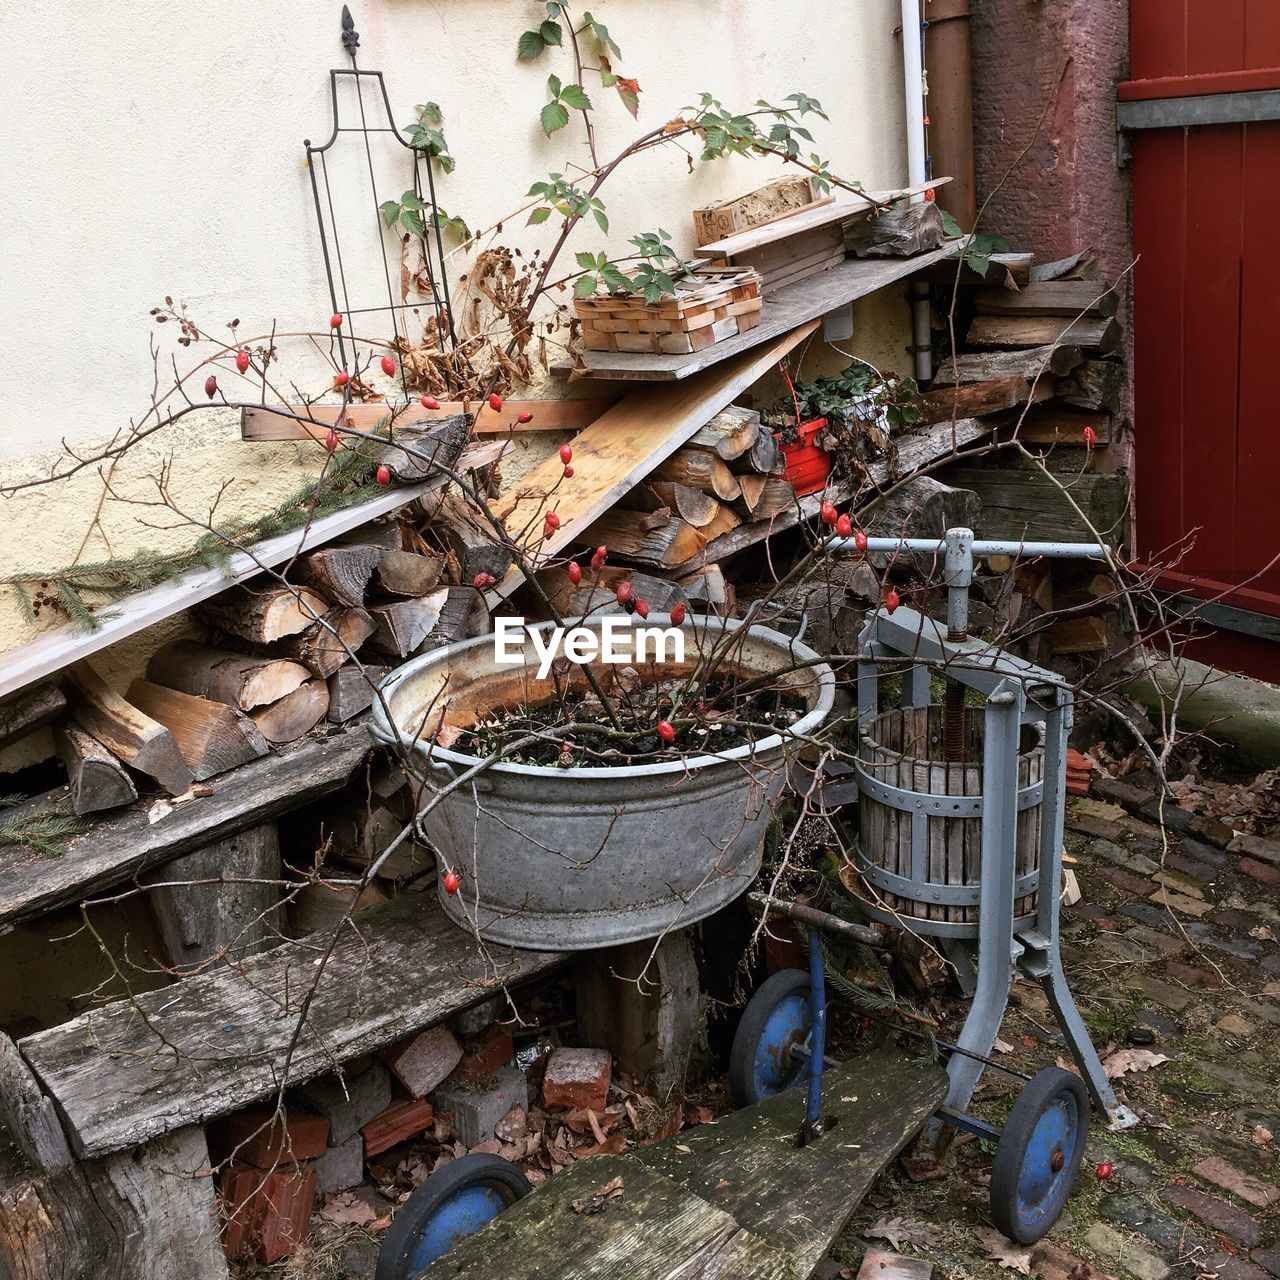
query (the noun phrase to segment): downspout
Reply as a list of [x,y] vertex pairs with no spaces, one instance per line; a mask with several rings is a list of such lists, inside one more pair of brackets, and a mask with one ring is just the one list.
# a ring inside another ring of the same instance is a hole
[[[922,0],[901,0],[901,17],[908,165],[908,185],[919,185],[928,179],[924,117],[923,34],[920,6]],[[931,314],[928,282],[916,279],[911,286],[913,322],[913,349],[915,378],[922,386],[932,378],[932,337],[930,319]],[[924,195],[912,197],[913,202],[923,201]]]

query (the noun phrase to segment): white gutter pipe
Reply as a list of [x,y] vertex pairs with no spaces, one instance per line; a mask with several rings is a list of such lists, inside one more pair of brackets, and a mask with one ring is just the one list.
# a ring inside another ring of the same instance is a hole
[[[923,51],[923,35],[920,0],[901,0],[901,17],[908,165],[908,186],[924,183],[928,178],[925,145]],[[926,281],[918,280],[912,283],[913,337],[915,378],[924,384],[932,378],[932,365],[929,287]],[[924,195],[912,197],[912,203],[922,202]]]

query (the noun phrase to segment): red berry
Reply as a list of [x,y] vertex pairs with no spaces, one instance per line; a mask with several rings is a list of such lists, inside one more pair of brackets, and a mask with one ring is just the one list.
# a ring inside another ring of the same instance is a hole
[[487,589],[495,584],[495,580],[494,576],[487,572],[480,572],[475,575],[473,579],[473,585],[476,589],[481,590]]
[[339,437],[337,431],[332,427],[327,430],[324,443],[327,452],[331,454],[336,451],[339,443]]
[[884,601],[887,612],[891,614],[896,610],[900,603],[900,599],[895,589],[891,588],[887,594]]
[[518,415],[517,421],[521,424],[527,424],[533,420],[533,414],[527,410]]
[[849,538],[852,534],[852,524],[848,514],[841,514],[838,519],[835,527],[837,535],[843,538]]
[[384,463],[378,465],[375,474],[375,478],[378,485],[385,487],[390,484],[391,476],[390,468]]
[[682,602],[677,604],[670,610],[670,619],[673,626],[681,626],[686,616],[686,605]]
[[568,576],[572,584],[576,586],[582,581],[582,567],[578,562],[574,561],[569,563],[567,570]]
[[211,374],[205,380],[204,388],[207,398],[213,399],[218,390],[216,376]]
[[837,511],[833,503],[829,501],[824,501],[820,510],[820,517],[823,523],[830,525],[836,525],[838,518]]
[[389,356],[383,356],[380,361],[383,372],[388,376],[392,376],[395,374],[397,367],[395,360]]
[[334,382],[336,386],[340,388],[346,386],[350,379],[350,374],[345,370],[341,370],[335,375]]
[[571,446],[567,443],[560,447],[559,454],[561,460],[563,464],[567,465],[572,461],[573,453]]
[[250,363],[250,356],[248,350],[240,350],[237,354],[235,363],[238,371],[242,374],[246,372]]
[[436,410],[440,408],[440,403],[435,397],[423,394],[420,398],[420,402],[423,407],[429,410]]
[[868,541],[866,533],[859,529],[854,536],[855,547],[859,552],[863,552],[867,551]]
[[443,877],[443,885],[446,892],[449,896],[456,895],[460,886],[460,879],[457,873],[453,870],[448,870]]
[[559,528],[561,524],[560,518],[556,512],[552,511],[545,512],[544,522],[549,529],[554,530]]
[[562,474],[565,479],[574,477],[574,469],[571,465],[565,467]]
[[1113,1165],[1109,1162],[1103,1162],[1096,1165],[1095,1174],[1098,1180],[1101,1181],[1108,1179],[1113,1173]]
[[616,598],[619,603],[625,605],[631,600],[633,592],[631,583],[628,581],[622,581],[616,589]]
[[329,320],[330,327],[335,329],[340,328],[343,322],[343,316],[339,313],[334,313]]
[[666,743],[672,743],[676,736],[676,731],[673,725],[668,721],[664,720],[659,722],[656,728],[657,735]]
[[1091,449],[1097,444],[1097,436],[1095,430],[1090,426],[1085,426],[1082,433],[1083,440],[1087,448]]
[[488,406],[495,412],[500,412],[503,406],[503,402],[500,396],[495,393],[488,395]]
[[598,572],[604,567],[607,556],[607,547],[601,544],[593,555],[590,563],[592,570]]
[[649,607],[646,601],[642,599],[637,599],[635,606],[635,611],[642,619],[647,617],[649,613]]

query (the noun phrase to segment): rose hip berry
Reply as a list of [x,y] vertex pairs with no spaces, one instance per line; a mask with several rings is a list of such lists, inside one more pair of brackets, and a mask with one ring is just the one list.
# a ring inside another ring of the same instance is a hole
[[866,533],[859,529],[854,536],[855,547],[859,552],[863,552],[867,551],[868,541]]
[[842,538],[849,538],[852,534],[852,524],[848,514],[842,514],[838,519],[835,526],[837,535]]
[[1082,437],[1087,448],[1091,449],[1097,444],[1097,436],[1095,430],[1090,426],[1083,427]]
[[423,407],[429,410],[436,410],[440,408],[440,402],[433,396],[423,394],[420,398],[420,402]]
[[389,485],[391,480],[391,472],[387,464],[383,463],[378,465],[375,474],[376,483],[380,486],[385,487]]
[[582,567],[578,562],[574,561],[569,563],[567,570],[568,576],[571,583],[576,586],[582,581]]
[[327,452],[331,454],[335,452],[339,443],[339,436],[335,429],[331,427],[327,430],[324,443]]
[[335,313],[331,315],[329,323],[331,328],[336,329],[341,327],[343,323],[343,316],[339,313]]
[[820,517],[823,523],[830,525],[835,525],[838,520],[838,514],[834,504],[829,501],[824,501],[820,509]]
[[473,578],[473,586],[479,590],[485,590],[494,585],[496,580],[493,575],[487,572],[479,572]]
[[552,511],[545,512],[544,522],[548,528],[553,530],[559,528],[561,524],[560,518],[556,512]]
[[623,581],[618,586],[615,593],[617,601],[621,604],[626,605],[631,601],[633,592],[632,586],[629,581]]
[[211,374],[206,379],[204,385],[205,393],[208,399],[213,399],[218,390],[216,376]]
[[517,421],[521,424],[527,424],[533,420],[533,412],[525,411],[519,414]]
[[670,611],[670,617],[672,625],[677,626],[682,625],[686,615],[686,608],[685,604],[681,602],[676,604]]
[[246,372],[250,363],[250,356],[248,351],[242,349],[237,353],[235,362],[237,370],[242,374]]
[[568,479],[573,477],[575,473],[573,468],[571,465],[565,466],[562,473],[564,478]]
[[503,402],[500,396],[495,393],[488,395],[487,403],[494,412],[500,412],[503,406]]
[[676,731],[674,727],[669,721],[664,720],[659,722],[656,728],[657,734],[662,741],[668,744],[674,741],[676,735]]
[[885,597],[884,603],[887,612],[891,614],[899,607],[900,599],[898,594],[895,589],[891,588]]
[[380,363],[383,371],[387,376],[392,376],[396,373],[397,366],[395,361],[392,357],[384,355],[381,359]]
[[1114,1171],[1112,1163],[1108,1162],[1102,1162],[1097,1165],[1095,1171],[1095,1176],[1099,1181],[1103,1181],[1111,1177]]
[[592,570],[598,572],[604,567],[607,557],[607,547],[601,544],[593,555],[590,563]]
[[572,461],[573,451],[570,445],[566,443],[559,448],[559,456],[563,464],[567,465]]
[[458,874],[452,869],[445,873],[443,880],[443,885],[446,892],[449,896],[456,895],[460,886],[460,880]]
[[636,601],[635,608],[636,613],[642,618],[647,618],[650,610],[646,601],[641,598]]
[[349,372],[345,370],[341,370],[335,375],[334,380],[335,385],[340,388],[345,387],[350,380],[350,376]]

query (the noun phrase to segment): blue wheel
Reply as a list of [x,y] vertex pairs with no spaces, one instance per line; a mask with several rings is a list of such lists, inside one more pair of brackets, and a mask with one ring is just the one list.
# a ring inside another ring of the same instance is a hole
[[1087,1137],[1090,1102],[1082,1079],[1065,1070],[1054,1067],[1041,1070],[1029,1081],[1015,1101],[996,1147],[990,1187],[991,1213],[996,1226],[1010,1239],[1026,1245],[1042,1240],[1057,1220],[1075,1185]]
[[770,976],[755,993],[747,1004],[735,1034],[730,1053],[730,1080],[735,1103],[739,1106],[751,1106],[795,1086],[808,1077],[808,1060],[793,1054],[792,1050],[803,1046],[809,1035],[811,1026],[810,979],[807,972],[796,969],[784,969]]
[[492,1154],[472,1154],[453,1160],[424,1181],[397,1212],[380,1249],[375,1280],[410,1280],[464,1237],[469,1236],[533,1189],[518,1167]]

